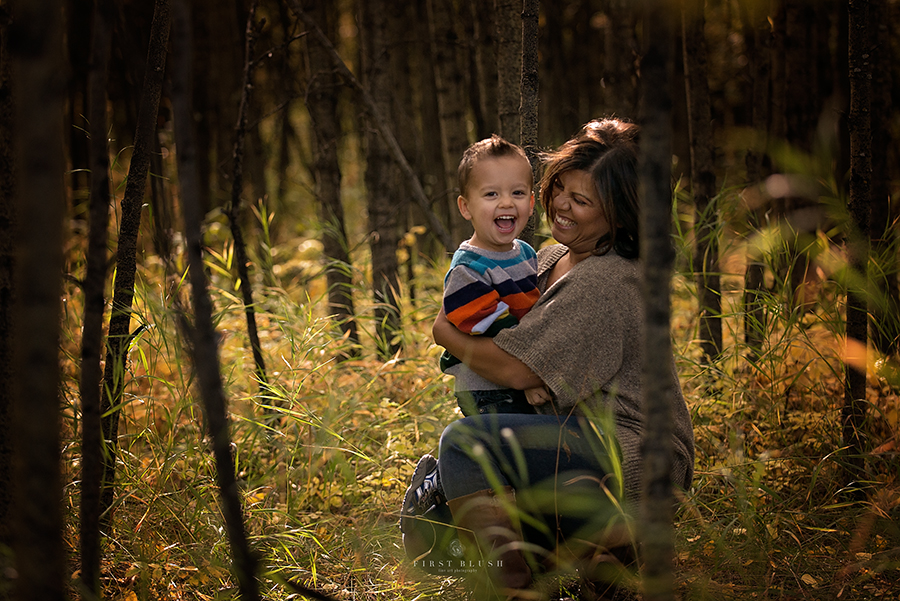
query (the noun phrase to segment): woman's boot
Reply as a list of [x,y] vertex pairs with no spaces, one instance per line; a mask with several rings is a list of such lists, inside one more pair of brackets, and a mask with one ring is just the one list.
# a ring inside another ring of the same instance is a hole
[[[478,571],[475,575],[475,592],[477,601],[485,599],[521,599],[530,598],[526,591],[532,583],[532,573],[521,550],[522,536],[520,528],[515,525],[507,510],[515,507],[514,489],[506,487],[497,494],[491,489],[481,491],[450,500],[448,504],[457,527],[460,541],[466,546],[466,557]],[[524,595],[516,594],[525,591]]]

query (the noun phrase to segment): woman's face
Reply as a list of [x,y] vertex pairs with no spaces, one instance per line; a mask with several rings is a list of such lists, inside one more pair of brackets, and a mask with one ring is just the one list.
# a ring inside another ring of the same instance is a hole
[[601,237],[608,233],[610,229],[600,198],[589,173],[581,170],[570,170],[559,175],[558,184],[552,192],[551,211],[551,234],[556,241],[568,247],[573,256],[586,255],[592,253]]

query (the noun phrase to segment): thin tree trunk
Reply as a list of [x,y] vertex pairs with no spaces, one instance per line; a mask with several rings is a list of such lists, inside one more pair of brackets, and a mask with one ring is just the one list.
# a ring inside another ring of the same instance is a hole
[[[521,122],[520,142],[529,158],[535,182],[540,178],[540,161],[538,150],[539,52],[539,0],[524,0],[522,15],[522,61],[521,102],[520,106]],[[537,213],[532,213],[520,237],[533,246]]]
[[[848,120],[851,146],[849,192],[849,208],[853,228],[848,245],[851,270],[861,278],[866,278],[869,249],[868,234],[872,171],[871,100],[871,75],[872,47],[868,16],[869,4],[868,0],[849,0],[849,40],[850,112]],[[848,448],[847,479],[858,480],[864,466],[862,455],[865,440],[866,386],[865,350],[867,343],[867,319],[866,284],[849,283],[847,290],[846,336],[848,357],[856,357],[856,361],[845,361],[845,397],[842,412],[844,445]]]
[[[768,139],[769,100],[772,35],[766,12],[755,4],[742,4],[742,19],[744,23],[744,37],[747,49],[749,76],[752,83],[751,108],[751,124],[757,143],[746,151],[747,186],[759,185],[762,179]],[[761,356],[767,321],[763,300],[765,268],[759,248],[752,246],[748,248],[743,300],[744,316],[744,339],[747,346],[747,359],[753,362]],[[762,226],[764,218],[763,206],[749,207],[750,232],[756,232]]]
[[[13,151],[14,137],[14,113],[8,45],[9,18],[0,11],[0,547],[9,547],[12,543],[12,456],[13,451],[11,414],[13,398],[12,393],[15,377],[12,363],[15,349],[12,338],[15,264],[15,252],[14,243],[16,228],[14,165]],[[11,568],[6,559],[0,559],[0,570]]]
[[521,105],[522,79],[522,14],[523,4],[522,0],[494,0],[496,8],[498,91],[498,103],[500,134],[509,141],[518,144],[520,141],[521,127],[519,110]]
[[478,133],[480,137],[486,137],[493,133],[499,132],[499,114],[497,93],[498,79],[497,65],[495,12],[493,3],[485,0],[469,0],[470,8],[473,14],[474,26],[474,57],[475,67],[473,75],[479,91],[480,111],[483,118],[482,132]]
[[101,531],[109,523],[114,494],[119,408],[124,391],[125,371],[128,349],[132,337],[130,329],[135,284],[137,237],[140,229],[141,209],[145,192],[153,138],[156,134],[157,115],[163,79],[169,28],[169,0],[156,0],[145,76],[132,155],[124,196],[121,202],[121,216],[116,263],[116,271],[107,345],[101,401],[102,429],[106,447],[101,492]]
[[221,507],[234,561],[233,567],[242,599],[246,601],[258,601],[259,595],[256,574],[256,559],[250,549],[245,530],[230,441],[225,395],[220,372],[216,333],[212,318],[212,305],[208,292],[202,254],[201,224],[203,218],[199,190],[201,186],[196,160],[197,150],[193,132],[193,108],[191,104],[191,16],[188,0],[176,0],[173,42],[173,85],[172,100],[174,112],[178,170],[181,187],[182,210],[194,313],[194,324],[189,326],[186,316],[182,313],[180,322],[191,352],[215,459]]
[[109,153],[107,139],[107,94],[112,32],[112,3],[108,0],[96,0],[93,11],[88,90],[90,137],[89,151],[91,175],[88,246],[86,260],[86,273],[83,285],[85,302],[82,340],[80,389],[82,416],[82,472],[80,517],[81,582],[84,588],[83,599],[94,598],[100,595],[100,497],[103,468],[103,438],[100,407],[101,363],[103,334],[104,294],[107,272],[107,249],[110,201]]
[[[351,272],[352,264],[348,249],[344,212],[340,194],[341,174],[337,146],[341,132],[338,110],[338,81],[326,49],[316,39],[309,39],[307,43],[310,74],[309,87],[306,97],[314,136],[314,170],[315,190],[318,212],[322,227],[323,252],[327,262],[326,277],[328,292],[329,314],[336,316],[342,331],[352,345],[356,346],[359,342],[355,313]],[[312,9],[313,18],[323,25],[329,23],[326,5],[317,2]]]
[[406,159],[387,121],[369,92],[360,83],[343,61],[331,43],[315,22],[302,7],[298,0],[288,0],[293,11],[305,24],[328,51],[333,63],[346,82],[356,90],[370,115],[372,122],[383,138],[393,159],[398,165],[412,188],[416,202],[422,210],[434,235],[440,240],[447,252],[452,252],[456,247],[449,233],[431,209],[430,203],[418,178]]
[[53,601],[66,599],[60,460],[60,357],[59,353],[63,258],[62,234],[66,203],[65,199],[63,142],[66,69],[63,57],[62,11],[59,3],[51,0],[18,0],[7,4],[14,19],[8,30],[14,99],[14,193],[17,224],[12,347],[15,351],[13,365],[12,416],[14,443],[13,474],[13,547],[16,575],[13,598],[23,601]]
[[635,79],[636,46],[635,25],[635,10],[630,0],[610,0],[609,14],[610,18],[605,48],[605,67],[604,71],[605,109],[614,114],[628,115],[633,113],[637,102]]
[[439,112],[441,146],[443,157],[446,196],[444,205],[454,242],[458,243],[471,235],[471,226],[460,216],[456,202],[459,193],[457,189],[457,167],[461,156],[468,145],[466,120],[465,81],[460,65],[459,49],[460,45],[452,0],[428,0],[429,30],[431,34],[436,88]]
[[673,64],[671,56],[674,42],[673,26],[678,15],[664,2],[645,0],[643,26],[644,52],[641,64],[641,91],[642,157],[639,169],[644,201],[641,248],[645,310],[643,389],[646,420],[642,449],[644,470],[644,490],[639,534],[644,555],[642,563],[644,599],[648,601],[674,600],[674,500],[671,477],[672,445],[670,400],[672,396],[669,288],[675,253],[671,241],[671,201],[672,98],[670,93]]
[[230,201],[227,206],[227,213],[234,243],[235,263],[246,318],[248,334],[261,396],[275,402],[269,389],[267,373],[256,322],[252,285],[249,274],[249,260],[241,226],[244,157],[247,128],[247,112],[249,108],[252,85],[254,64],[253,57],[255,39],[258,34],[257,26],[254,21],[257,2],[254,0],[248,15],[245,33],[245,57],[242,88],[239,106],[232,157],[232,192]]
[[[873,152],[871,210],[869,231],[873,246],[873,258],[876,262],[873,272],[879,296],[872,309],[870,323],[874,347],[881,353],[887,355],[896,355],[900,349],[900,291],[898,287],[898,263],[896,254],[892,249],[896,248],[896,235],[891,225],[890,202],[890,179],[887,152]],[[870,26],[878,49],[873,58],[871,125],[873,149],[887,149],[895,146],[890,127],[892,74],[890,53],[885,50],[891,46],[888,26],[891,22],[885,0],[873,0],[870,4]]]
[[716,193],[715,158],[707,67],[707,45],[705,37],[704,0],[684,0],[682,17],[683,23],[683,51],[691,158],[691,187],[695,208],[694,235],[694,266],[698,294],[700,318],[700,341],[704,363],[709,364],[716,360],[722,351],[721,293],[718,259],[718,212],[714,201]]
[[[396,176],[386,146],[376,132],[367,129],[365,139],[366,163],[365,176],[371,259],[373,297],[376,303],[374,314],[377,344],[382,357],[391,357],[399,348],[400,313],[399,308],[399,269],[397,254],[399,239]],[[377,0],[369,0],[362,5],[362,22],[366,24],[363,36],[361,68],[367,87],[381,115],[390,115],[393,84],[387,62],[383,58],[388,52],[387,5]]]
[[[445,215],[449,215],[449,208],[443,202],[446,193],[445,176],[441,144],[435,142],[435,132],[439,132],[440,124],[433,60],[431,50],[431,37],[428,28],[417,25],[428,21],[427,0],[415,0],[414,17],[416,24],[412,33],[415,50],[412,54],[412,63],[416,102],[420,121],[418,141],[419,151],[415,160],[416,171],[420,177],[425,190],[429,193],[429,207],[436,202],[440,203]],[[445,249],[440,239],[433,235],[425,238],[424,246],[429,257],[436,258],[445,255]],[[419,225],[427,215],[422,215],[421,210],[413,207],[413,220]],[[444,219],[449,225],[449,216]]]

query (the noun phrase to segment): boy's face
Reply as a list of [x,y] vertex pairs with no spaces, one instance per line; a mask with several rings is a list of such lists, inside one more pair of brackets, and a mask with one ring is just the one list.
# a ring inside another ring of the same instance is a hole
[[533,209],[534,199],[531,188],[532,174],[529,162],[520,156],[504,156],[482,159],[472,168],[466,189],[458,199],[458,207],[463,217],[472,223],[474,230],[470,243],[475,246],[487,250],[500,252],[512,250],[515,238],[522,232]]

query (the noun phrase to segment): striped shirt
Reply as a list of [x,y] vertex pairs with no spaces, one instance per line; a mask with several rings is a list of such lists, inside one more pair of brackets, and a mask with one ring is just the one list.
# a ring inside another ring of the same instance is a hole
[[[444,281],[443,309],[449,320],[459,329],[468,334],[493,336],[502,329],[514,326],[528,312],[538,299],[536,253],[530,245],[519,240],[514,240],[513,249],[506,252],[488,251],[463,242],[455,253]],[[445,372],[456,376],[456,390],[491,390],[502,388],[478,376],[459,364],[459,360],[445,352],[441,359],[441,369]]]

